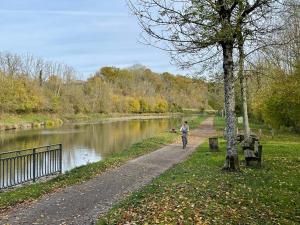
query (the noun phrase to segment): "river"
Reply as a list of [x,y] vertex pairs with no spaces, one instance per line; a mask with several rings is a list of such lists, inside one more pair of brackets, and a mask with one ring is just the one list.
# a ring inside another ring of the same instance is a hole
[[14,150],[18,150],[53,144],[62,143],[63,149],[63,157],[62,170],[66,171],[79,166],[102,160],[106,158],[115,152],[122,151],[130,146],[134,143],[153,136],[161,132],[180,125],[182,118],[166,118],[164,119],[136,120],[82,124],[67,124],[58,128],[50,128],[27,130],[20,130],[0,132],[0,153]]

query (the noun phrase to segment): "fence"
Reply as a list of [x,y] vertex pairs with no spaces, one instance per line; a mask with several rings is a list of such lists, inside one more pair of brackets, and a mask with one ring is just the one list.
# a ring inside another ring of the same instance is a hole
[[46,176],[53,175],[62,172],[62,144],[57,144],[53,145],[44,146],[36,148],[0,153],[0,189],[2,189],[10,187],[30,181],[34,182],[39,178]]

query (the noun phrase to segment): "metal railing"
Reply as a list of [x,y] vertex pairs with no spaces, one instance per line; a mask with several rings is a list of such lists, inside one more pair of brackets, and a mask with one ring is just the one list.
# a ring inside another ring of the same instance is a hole
[[35,182],[39,178],[46,176],[57,174],[62,172],[62,144],[57,144],[55,145],[51,145],[28,149],[23,150],[0,153],[0,189],[6,188],[21,184],[30,181]]

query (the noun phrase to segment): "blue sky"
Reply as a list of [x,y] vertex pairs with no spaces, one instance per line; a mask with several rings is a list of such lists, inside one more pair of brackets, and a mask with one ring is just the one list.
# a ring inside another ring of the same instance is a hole
[[161,72],[168,71],[174,73],[184,73],[169,63],[170,59],[167,53],[161,50],[139,43],[139,36],[141,32],[136,20],[127,7],[125,0],[0,0],[0,51],[8,51],[14,53],[29,53],[42,58],[68,64],[84,75],[85,78],[103,66],[127,67],[136,64],[143,64],[157,72]]

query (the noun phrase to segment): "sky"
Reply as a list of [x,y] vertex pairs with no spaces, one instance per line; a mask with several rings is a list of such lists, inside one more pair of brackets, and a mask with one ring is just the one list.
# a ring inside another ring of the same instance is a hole
[[0,51],[22,54],[29,53],[47,60],[68,64],[74,68],[85,78],[86,78],[103,66],[113,66],[122,68],[131,66],[134,64],[141,64],[146,66],[156,72],[163,72],[167,71],[175,74],[179,73],[183,74],[187,71],[181,71],[174,66],[170,64],[170,57],[166,52],[140,43],[140,38],[141,30],[136,19],[131,13],[128,8],[125,0],[0,0]]

